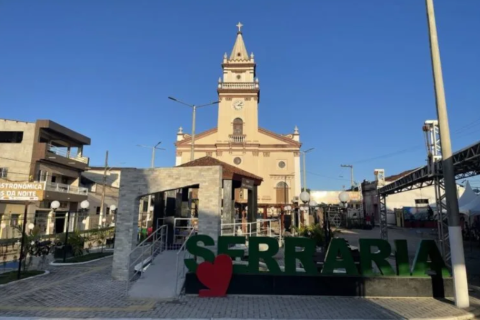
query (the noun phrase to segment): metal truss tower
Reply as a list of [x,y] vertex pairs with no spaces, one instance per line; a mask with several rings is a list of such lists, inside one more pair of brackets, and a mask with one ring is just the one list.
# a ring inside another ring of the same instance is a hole
[[435,190],[438,233],[438,241],[442,255],[446,263],[450,266],[451,257],[449,240],[448,223],[448,217],[446,203],[445,188],[443,176],[441,169],[442,153],[441,154],[440,136],[438,122],[437,120],[427,120],[424,124],[423,129],[425,137],[427,152],[427,161],[428,175],[433,178],[433,182]]

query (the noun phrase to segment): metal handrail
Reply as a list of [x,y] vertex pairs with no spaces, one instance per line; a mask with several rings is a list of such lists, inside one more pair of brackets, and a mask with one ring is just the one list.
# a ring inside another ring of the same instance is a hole
[[[134,271],[133,276],[128,278],[126,288],[127,295],[130,285],[130,283],[137,274],[138,271],[134,269],[141,259],[141,275],[142,277],[145,265],[145,260],[150,259],[150,263],[152,263],[157,251],[156,248],[157,243],[161,243],[160,249],[160,253],[167,249],[168,231],[168,226],[164,225],[159,228],[145,239],[133,249],[130,253],[128,258],[129,262],[128,267],[128,273],[133,265]],[[132,255],[141,248],[142,253],[132,262],[131,261]],[[147,258],[145,258],[145,254],[146,250],[151,250]],[[152,240],[150,247],[146,243]],[[163,251],[162,248],[162,243],[163,245]],[[165,241],[162,239],[165,238]]]
[[[186,244],[188,240],[192,235],[194,233],[196,233],[196,229],[194,228],[192,228],[192,229],[186,238],[184,242],[176,254],[176,278],[175,291],[175,295],[177,295],[178,290],[179,274],[179,261],[180,253],[183,251],[185,251]],[[185,275],[185,264],[183,264],[182,275]],[[185,255],[184,253],[184,257],[185,259]]]

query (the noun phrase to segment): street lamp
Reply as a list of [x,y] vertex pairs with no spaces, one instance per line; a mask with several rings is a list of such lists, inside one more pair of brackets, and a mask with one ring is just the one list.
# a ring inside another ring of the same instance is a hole
[[[87,213],[88,216],[88,212],[89,206],[90,204],[88,200],[83,200],[80,204],[80,209],[81,207],[80,211],[82,214],[82,223],[85,220],[83,216],[83,213]],[[77,218],[76,221],[78,221]]]
[[305,192],[307,188],[306,171],[306,154],[314,150],[314,148],[311,148],[304,151],[300,150],[300,153],[303,154],[303,174],[304,178],[303,187],[303,191]]
[[173,97],[169,97],[167,98],[171,100],[186,106],[191,107],[193,112],[192,120],[192,124],[191,145],[191,154],[190,161],[194,161],[194,153],[195,133],[196,111],[197,108],[199,108],[217,104],[220,102],[216,101],[209,103],[201,105],[194,105],[183,102]]
[[349,204],[347,204],[350,199],[350,197],[348,193],[344,191],[342,191],[339,195],[339,197],[338,197],[341,203],[346,207]]

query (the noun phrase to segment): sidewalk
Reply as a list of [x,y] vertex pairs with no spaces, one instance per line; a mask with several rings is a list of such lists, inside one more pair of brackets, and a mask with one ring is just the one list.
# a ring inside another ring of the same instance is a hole
[[90,264],[75,266],[49,267],[50,274],[8,285],[0,288],[0,319],[28,318],[45,319],[89,318],[102,319],[235,319],[398,319],[426,319],[465,320],[480,316],[480,299],[471,296],[471,308],[466,311],[455,308],[450,301],[441,301],[423,298],[362,298],[338,297],[234,296],[225,298],[209,299],[190,296],[168,301],[157,301],[145,299],[129,299],[126,295],[126,283],[112,281],[110,277],[111,257]]

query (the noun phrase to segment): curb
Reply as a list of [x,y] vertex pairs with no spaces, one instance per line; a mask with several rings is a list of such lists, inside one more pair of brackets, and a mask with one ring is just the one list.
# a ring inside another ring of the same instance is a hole
[[55,266],[64,266],[81,265],[86,264],[101,260],[108,258],[114,257],[112,256],[114,255],[110,255],[96,259],[82,262],[70,263],[60,263],[52,262],[48,265]]
[[[45,270],[43,274],[41,274],[37,275],[22,279],[9,282],[9,283],[4,284],[0,284],[0,288],[2,288],[8,286],[12,284],[16,284],[16,283],[39,277],[41,277],[50,274],[50,271],[46,270]],[[0,317],[0,318],[4,318],[2,317]]]

